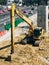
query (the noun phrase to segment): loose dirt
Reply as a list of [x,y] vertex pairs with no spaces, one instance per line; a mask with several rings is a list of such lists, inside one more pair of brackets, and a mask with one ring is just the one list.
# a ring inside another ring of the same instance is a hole
[[[11,53],[11,41],[10,40],[4,41],[0,44],[0,65],[49,65],[49,43],[48,41],[47,43],[45,39],[44,41],[39,47],[35,47],[30,44],[21,44],[17,42],[21,40],[20,39],[21,35],[20,37],[15,37],[14,51],[14,53],[13,54],[9,54]],[[11,57],[11,61],[10,62],[9,55]],[[7,60],[8,57],[9,60]]]

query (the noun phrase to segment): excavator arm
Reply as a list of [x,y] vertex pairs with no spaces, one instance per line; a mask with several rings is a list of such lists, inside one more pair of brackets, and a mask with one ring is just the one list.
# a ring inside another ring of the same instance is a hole
[[22,10],[19,10],[18,8],[15,9],[15,13],[27,23],[30,27],[33,33],[34,29],[33,22],[23,14],[24,13],[20,11]]

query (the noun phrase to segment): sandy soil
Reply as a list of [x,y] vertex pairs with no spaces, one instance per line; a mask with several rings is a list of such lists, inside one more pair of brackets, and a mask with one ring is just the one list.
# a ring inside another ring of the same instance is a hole
[[[18,37],[16,37],[15,40],[14,50],[14,54],[10,54],[11,52],[11,48],[10,44],[11,44],[10,40],[4,41],[3,41],[1,45],[0,43],[0,65],[49,65],[49,40],[48,43],[45,39],[44,41],[39,47],[35,47],[30,44],[24,44],[26,45],[18,43],[17,42],[21,39]],[[8,56],[11,56],[11,61],[7,60]],[[21,36],[20,35],[20,37],[21,37]]]

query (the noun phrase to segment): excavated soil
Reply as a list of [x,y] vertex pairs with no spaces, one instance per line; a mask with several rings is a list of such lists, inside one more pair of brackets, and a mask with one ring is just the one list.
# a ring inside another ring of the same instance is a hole
[[[21,44],[17,42],[21,40],[19,39],[21,38],[17,37],[15,39],[14,49],[14,53],[13,54],[9,54],[11,53],[11,44],[10,40],[4,41],[3,41],[1,45],[0,43],[0,65],[49,65],[49,41],[46,41],[44,38],[44,42],[43,40],[42,45],[41,43],[39,47],[32,46],[32,44]],[[10,59],[11,57],[11,61]],[[9,57],[10,57],[10,58],[9,59]]]

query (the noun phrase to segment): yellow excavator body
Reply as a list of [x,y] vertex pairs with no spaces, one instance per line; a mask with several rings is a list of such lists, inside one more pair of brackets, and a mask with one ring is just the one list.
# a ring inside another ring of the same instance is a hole
[[[41,28],[43,27],[38,27],[34,28],[33,21],[32,21],[27,17],[24,15],[22,11],[15,6],[14,5],[15,9],[15,12],[14,10],[15,14],[16,14],[26,22],[29,26],[31,30],[32,31],[27,33],[31,33],[29,34],[32,35],[32,39],[36,40],[40,40],[40,39],[44,38],[45,34],[44,35],[45,31]],[[12,17],[13,12],[11,15]],[[15,19],[15,18],[14,17],[14,19]],[[28,36],[29,36],[29,35],[28,35]]]

